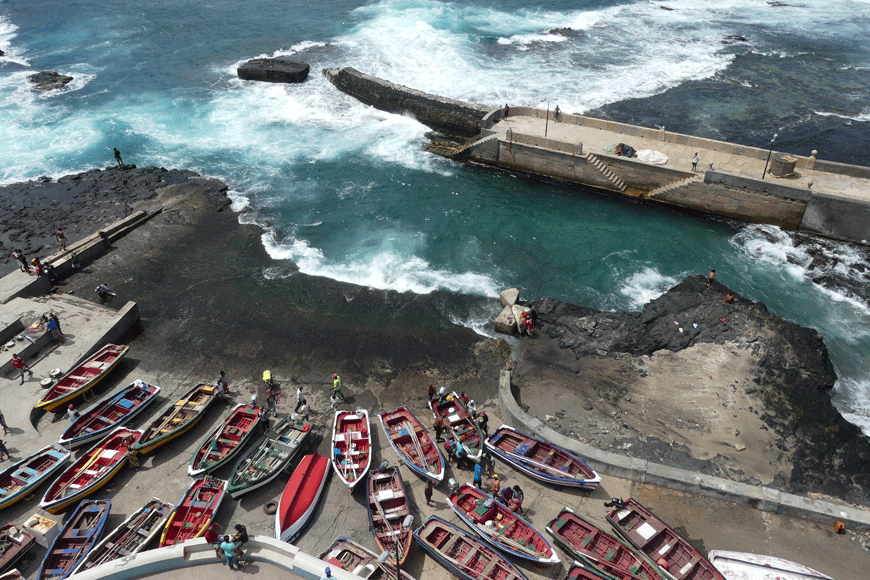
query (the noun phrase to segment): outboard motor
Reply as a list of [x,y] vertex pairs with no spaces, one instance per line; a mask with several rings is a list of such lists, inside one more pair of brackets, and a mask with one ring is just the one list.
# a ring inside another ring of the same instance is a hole
[[380,473],[385,473],[389,466],[389,464],[388,460],[384,459],[377,468]]
[[459,487],[454,478],[453,479],[452,477],[448,479],[448,485],[449,493],[453,493],[457,492],[458,488]]

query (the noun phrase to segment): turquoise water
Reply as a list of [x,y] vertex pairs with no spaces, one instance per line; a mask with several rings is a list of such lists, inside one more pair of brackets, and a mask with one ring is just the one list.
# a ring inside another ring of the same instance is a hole
[[[503,287],[518,286],[525,297],[548,296],[605,310],[637,309],[685,276],[716,268],[723,283],[790,320],[822,331],[841,377],[834,396],[848,418],[870,428],[870,342],[867,306],[814,285],[805,274],[810,257],[780,230],[680,215],[459,165],[423,152],[427,129],[411,118],[375,111],[336,91],[319,73],[324,67],[347,66],[425,91],[479,103],[560,106],[563,111],[605,115],[623,122],[667,126],[669,130],[763,146],[778,132],[777,149],[804,154],[815,148],[825,160],[867,164],[870,82],[870,43],[857,42],[870,24],[867,2],[838,1],[780,8],[748,0],[650,2],[634,0],[602,2],[534,1],[489,2],[416,0],[373,2],[132,2],[8,0],[0,5],[0,64],[0,184],[110,165],[116,145],[129,163],[191,169],[227,181],[241,219],[264,225],[263,243],[272,257],[291,259],[305,272],[369,286],[424,293],[440,290],[493,298]],[[311,64],[312,74],[303,85],[289,86],[239,82],[234,69],[250,57],[292,55]],[[62,92],[40,95],[27,90],[26,75],[51,69],[77,78]],[[455,320],[488,335],[489,313],[456,316]],[[845,245],[833,246],[844,262],[858,260]]]

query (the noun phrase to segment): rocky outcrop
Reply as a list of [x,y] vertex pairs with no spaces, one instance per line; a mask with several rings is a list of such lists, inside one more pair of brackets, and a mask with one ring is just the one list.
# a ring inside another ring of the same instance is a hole
[[262,58],[249,60],[237,69],[239,79],[278,83],[301,83],[306,80],[310,69],[309,64],[293,60],[287,57],[278,57],[274,58]]
[[[817,331],[799,326],[770,313],[765,305],[736,297],[730,304],[722,299],[731,291],[715,281],[709,289],[704,276],[689,277],[638,312],[602,312],[545,298],[535,301],[540,332],[570,355],[564,366],[579,374],[586,368],[606,368],[623,360],[618,381],[602,380],[591,386],[602,400],[587,399],[588,410],[606,400],[616,411],[607,413],[622,417],[616,429],[628,428],[625,417],[631,416],[630,401],[649,396],[650,381],[640,384],[655,362],[666,357],[688,359],[688,367],[711,368],[709,382],[706,370],[699,371],[705,384],[686,390],[676,405],[701,404],[700,389],[710,391],[717,374],[728,376],[720,394],[712,393],[710,409],[691,409],[699,415],[716,416],[711,422],[735,431],[728,401],[736,397],[749,398],[749,411],[760,420],[761,429],[772,434],[773,447],[761,453],[783,457],[792,468],[773,483],[791,492],[820,492],[865,504],[870,503],[870,441],[856,426],[846,421],[833,405],[828,392],[837,380],[822,336]],[[673,442],[659,440],[632,441],[632,451],[645,459],[682,464]],[[643,421],[653,424],[655,412],[661,415],[660,423],[677,423],[681,409],[655,410],[648,406]],[[685,467],[721,475],[721,457],[705,465],[685,454]],[[726,354],[745,365],[740,371],[699,357],[701,353],[714,357]],[[538,364],[550,355],[529,345],[525,356]],[[694,436],[703,437],[705,428],[702,424]],[[657,380],[668,383],[667,376]],[[621,445],[618,438],[610,444]],[[735,445],[740,453],[745,447]]]
[[454,100],[426,93],[374,77],[360,72],[352,68],[334,68],[322,70],[327,79],[340,90],[377,109],[392,113],[413,115],[418,121],[439,132],[462,137],[472,137],[480,134],[480,120],[495,107]]
[[52,71],[44,71],[39,73],[33,74],[27,77],[29,81],[35,85],[34,90],[44,91],[60,89],[73,80],[73,77],[65,75]]

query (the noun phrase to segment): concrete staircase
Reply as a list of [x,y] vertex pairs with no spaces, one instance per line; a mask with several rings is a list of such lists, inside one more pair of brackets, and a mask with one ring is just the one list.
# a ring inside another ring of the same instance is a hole
[[461,161],[466,159],[471,155],[475,148],[492,141],[497,141],[499,137],[497,134],[493,134],[486,137],[466,144],[460,147],[450,154],[449,158],[456,161]]
[[693,182],[698,182],[703,180],[703,172],[683,179],[675,181],[659,187],[651,191],[647,194],[647,198],[653,198],[658,195],[672,191],[689,184]]
[[627,186],[623,181],[604,164],[598,156],[590,152],[585,154],[584,156],[589,163],[594,167],[607,179],[613,184],[616,189],[622,193],[625,193]]

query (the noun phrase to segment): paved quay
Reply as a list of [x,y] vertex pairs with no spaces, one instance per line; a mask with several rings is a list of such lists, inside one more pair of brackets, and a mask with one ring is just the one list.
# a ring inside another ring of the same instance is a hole
[[[309,358],[316,348],[306,341],[313,332],[307,326],[300,342],[279,338],[256,318],[256,312],[274,307],[260,294],[250,303],[246,253],[238,264],[218,251],[221,245],[242,246],[247,239],[253,251],[261,251],[259,236],[244,228],[230,229],[237,216],[205,213],[217,228],[224,228],[223,238],[202,240],[202,255],[193,243],[187,244],[176,271],[172,256],[161,258],[154,286],[146,265],[132,260],[161,254],[152,248],[171,228],[184,229],[196,222],[177,212],[164,212],[125,237],[92,264],[66,281],[57,291],[65,297],[73,291],[80,314],[58,312],[69,339],[65,344],[47,346],[31,361],[35,375],[21,386],[17,377],[0,376],[0,387],[6,394],[1,407],[11,431],[4,439],[15,459],[57,440],[69,422],[62,416],[44,415],[32,426],[29,412],[43,391],[39,383],[54,368],[67,369],[81,357],[84,341],[97,343],[103,331],[98,320],[113,321],[130,301],[142,312],[141,330],[123,338],[132,346],[123,364],[98,387],[101,398],[138,379],[161,386],[161,398],[132,423],[141,429],[193,383],[213,380],[218,369],[227,368],[232,400],[212,410],[199,425],[146,460],[138,471],[126,468],[97,495],[114,501],[108,525],[114,527],[152,496],[175,503],[188,487],[187,465],[196,446],[235,402],[248,402],[264,366],[270,367],[286,393],[279,405],[280,414],[292,411],[295,384],[303,384],[312,410],[313,433],[309,452],[330,453],[329,371],[319,367],[291,375],[287,352],[300,349]],[[861,547],[862,535],[853,530],[838,536],[830,524],[759,510],[748,505],[605,474],[600,487],[592,493],[550,488],[500,463],[495,467],[504,485],[520,485],[525,492],[524,513],[539,531],[566,505],[604,525],[604,502],[613,497],[636,497],[706,553],[710,549],[753,551],[802,562],[839,580],[866,578],[867,553]],[[399,393],[387,391],[372,376],[390,371],[378,360],[365,367],[367,380],[346,379],[347,408],[367,408],[371,413],[374,445],[372,465],[398,461],[376,421],[375,413],[406,403],[426,425],[431,416],[425,406],[425,383],[405,370],[397,381],[409,385]],[[352,495],[333,477],[309,525],[296,544],[302,551],[317,555],[341,534],[378,551],[368,528],[362,489]],[[280,496],[288,475],[237,500],[226,498],[216,519],[227,530],[237,523],[246,524],[249,534],[272,537],[274,517],[265,513],[264,506]],[[511,419],[499,409],[498,372],[442,376],[436,363],[421,374],[438,386],[464,389],[490,417],[490,430]],[[434,513],[454,523],[460,523],[445,501],[447,485],[437,488],[432,506],[425,505],[422,481],[402,466],[417,525]],[[450,574],[416,546],[403,568],[418,578],[448,580]],[[238,326],[214,326],[230,316],[208,317],[215,307],[213,294],[225,288],[229,293],[239,288],[237,307],[244,321],[229,320]],[[45,485],[38,492],[3,511],[5,520],[23,523],[35,512]],[[545,569],[517,564],[530,580],[561,578],[572,559],[557,549],[563,564]],[[104,306],[95,304],[94,281],[117,279],[118,301]],[[50,295],[19,311],[25,328],[54,304],[38,302],[56,299]],[[38,545],[20,568],[25,577],[34,579],[45,550]],[[235,575],[271,578],[271,568],[258,564]],[[197,284],[204,263],[209,274],[222,276],[223,285]],[[470,479],[472,473],[449,466],[447,476],[461,483]],[[224,261],[240,280],[228,282],[230,275],[220,270]],[[350,365],[349,359],[335,359],[332,368]],[[188,578],[190,570],[167,577]],[[215,473],[227,478],[229,467]],[[206,261],[220,254],[220,264]],[[266,285],[258,277],[249,285]],[[79,402],[80,410],[94,403]],[[495,341],[481,340],[481,348]]]

